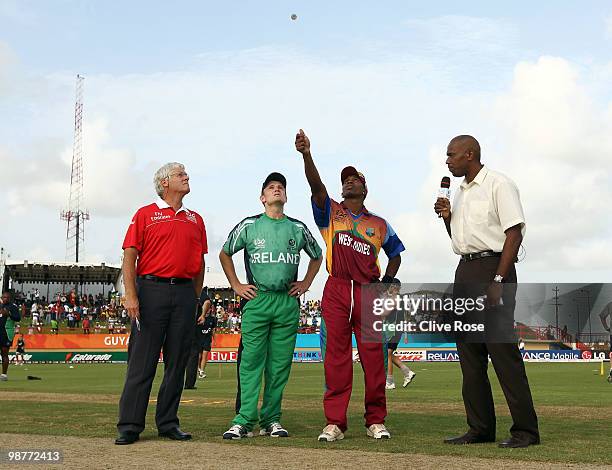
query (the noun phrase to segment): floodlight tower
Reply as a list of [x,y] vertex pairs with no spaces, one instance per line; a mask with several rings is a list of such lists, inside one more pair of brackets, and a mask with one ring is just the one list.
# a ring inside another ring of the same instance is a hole
[[82,250],[82,242],[84,242],[84,222],[89,219],[89,215],[88,211],[82,210],[84,181],[83,176],[82,122],[83,116],[83,87],[84,77],[77,75],[76,80],[76,93],[75,110],[74,131],[73,154],[72,160],[70,189],[68,209],[61,212],[61,219],[67,221],[66,244],[66,262],[70,259],[73,253],[75,262],[79,263],[79,255]]

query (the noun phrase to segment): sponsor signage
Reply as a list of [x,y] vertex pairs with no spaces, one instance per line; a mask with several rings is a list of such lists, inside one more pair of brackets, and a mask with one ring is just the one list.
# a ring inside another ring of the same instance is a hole
[[607,354],[601,351],[579,350],[524,350],[526,351],[521,351],[524,361],[580,361],[582,360],[587,361],[601,361],[607,359]]
[[238,355],[237,351],[214,351],[214,350],[210,352],[208,362],[237,362],[237,355]]
[[321,352],[318,350],[311,351],[294,351],[293,356],[293,362],[321,362],[322,360]]
[[[67,351],[38,351],[26,352],[23,356],[25,363],[98,363],[127,362],[127,352],[121,351],[82,351],[78,350],[73,352]],[[15,362],[15,354],[11,353],[9,357],[10,362]]]
[[455,362],[459,361],[459,359],[457,351],[426,351],[426,361],[437,362]]
[[422,350],[411,350],[399,349],[395,351],[394,355],[399,358],[403,362],[407,362],[424,361],[426,358],[426,351]]
[[[529,362],[545,361],[556,362],[571,361],[575,362],[586,361],[601,361],[607,359],[607,354],[601,351],[579,350],[524,350],[520,352],[524,361]],[[446,362],[459,360],[457,351],[440,351],[428,350],[426,354],[426,361],[437,362],[441,361]]]

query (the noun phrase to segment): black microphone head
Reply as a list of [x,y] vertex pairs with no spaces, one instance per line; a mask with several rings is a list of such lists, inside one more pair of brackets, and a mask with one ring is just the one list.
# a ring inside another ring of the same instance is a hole
[[450,177],[446,176],[442,178],[440,187],[443,188],[450,188]]

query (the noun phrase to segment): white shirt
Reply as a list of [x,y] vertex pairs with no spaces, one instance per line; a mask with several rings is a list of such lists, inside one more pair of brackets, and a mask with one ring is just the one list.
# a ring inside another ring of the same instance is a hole
[[524,237],[525,231],[525,220],[518,189],[515,183],[503,174],[490,170],[484,166],[470,184],[464,179],[457,192],[453,203],[451,221],[451,236],[453,252],[460,255],[491,250],[497,252],[501,252],[506,238],[505,231],[509,228],[521,224],[521,230]]

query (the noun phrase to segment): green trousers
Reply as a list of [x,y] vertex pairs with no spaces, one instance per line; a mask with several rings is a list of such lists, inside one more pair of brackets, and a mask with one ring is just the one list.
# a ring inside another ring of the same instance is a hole
[[[255,299],[248,301],[242,312],[242,340],[243,348],[239,370],[241,403],[239,412],[231,423],[243,425],[249,432],[257,422],[263,428],[281,419],[281,405],[283,392],[290,374],[299,320],[299,305],[296,298],[288,296],[286,292],[263,292],[259,291]],[[261,412],[259,418],[257,409],[263,375],[265,382]]]

